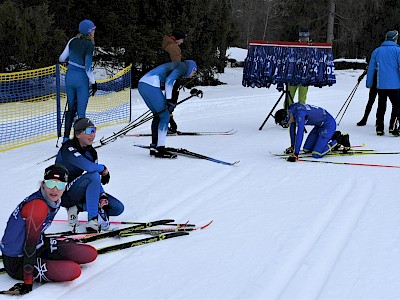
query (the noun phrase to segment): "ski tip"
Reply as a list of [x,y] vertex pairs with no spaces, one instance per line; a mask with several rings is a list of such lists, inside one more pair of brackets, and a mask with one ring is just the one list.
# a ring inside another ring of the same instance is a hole
[[209,226],[213,223],[213,220],[210,221],[210,222],[204,225],[199,228],[200,230],[204,229]]

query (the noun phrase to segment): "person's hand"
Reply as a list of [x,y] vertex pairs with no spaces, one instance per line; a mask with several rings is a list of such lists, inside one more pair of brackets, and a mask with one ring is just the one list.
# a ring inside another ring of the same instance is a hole
[[94,96],[98,89],[97,82],[93,83],[95,84],[92,84],[90,96]]
[[17,283],[7,291],[6,290],[5,294],[18,295],[23,295],[28,293],[32,291],[32,284],[21,283]]
[[358,81],[359,84],[363,79],[367,73],[367,70],[365,70],[359,77],[357,81]]
[[292,156],[289,156],[287,159],[288,162],[297,162],[299,158],[298,155],[299,154],[294,154],[296,153],[292,154]]
[[99,198],[99,208],[103,209],[104,207],[109,205],[108,197],[106,193],[102,193]]
[[166,107],[169,112],[172,113],[174,110],[176,106],[176,105],[172,100],[168,99],[167,98],[167,103]]
[[102,173],[101,174],[101,183],[104,185],[109,183],[110,179],[110,174],[106,166],[104,166],[104,169]]
[[292,146],[291,146],[287,148],[286,148],[284,152],[286,154],[290,154],[294,152],[294,150]]

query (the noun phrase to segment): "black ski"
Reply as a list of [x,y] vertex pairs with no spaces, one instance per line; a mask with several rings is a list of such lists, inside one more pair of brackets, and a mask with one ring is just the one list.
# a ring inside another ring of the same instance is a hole
[[[400,154],[400,152],[381,152],[374,150],[369,150],[365,149],[367,150],[349,150],[346,152],[331,152],[327,153],[324,157],[329,156],[355,156],[374,155],[395,155]],[[307,158],[312,157],[312,153],[304,153],[299,155],[299,158]],[[292,154],[277,154],[269,152],[272,154],[272,155],[285,158],[286,157],[288,157]]]
[[84,236],[77,239],[80,241],[85,243],[111,237],[119,236],[120,233],[125,232],[133,232],[137,230],[142,230],[151,227],[159,225],[164,225],[169,223],[174,222],[174,220],[168,219],[164,220],[160,220],[131,226],[125,228],[117,229],[110,231],[98,233],[88,234],[83,234]]
[[171,238],[187,235],[189,235],[189,232],[179,231],[180,232],[164,233],[155,236],[141,239],[120,244],[108,246],[100,248],[97,249],[98,254],[103,254],[115,251],[117,251],[125,249],[142,245],[159,241]]
[[[236,161],[232,163],[224,161],[207,156],[193,152],[190,151],[186,149],[180,148],[165,147],[165,150],[176,154],[179,154],[190,157],[195,158],[207,160],[217,163],[223,164],[226,165],[230,165],[230,166],[238,164],[241,161]],[[150,146],[135,144],[134,146],[147,149],[150,149]]]
[[[204,131],[205,132],[186,132],[178,131],[175,133],[169,133],[166,135],[171,136],[200,136],[219,135],[232,135],[236,133],[238,131],[235,131],[232,129],[228,131],[223,131],[217,132],[219,131],[211,132],[213,131],[208,132]],[[144,137],[151,136],[151,133],[146,133],[144,134],[126,134],[126,136],[135,137]]]

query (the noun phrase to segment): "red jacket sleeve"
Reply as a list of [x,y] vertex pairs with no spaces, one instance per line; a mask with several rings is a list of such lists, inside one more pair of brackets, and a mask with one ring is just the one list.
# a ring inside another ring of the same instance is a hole
[[34,266],[36,258],[36,247],[39,241],[44,222],[48,213],[49,208],[45,201],[41,199],[35,199],[23,205],[21,212],[22,217],[26,220],[26,238],[24,246],[24,258],[23,269],[24,283],[29,284],[33,284],[33,276]]

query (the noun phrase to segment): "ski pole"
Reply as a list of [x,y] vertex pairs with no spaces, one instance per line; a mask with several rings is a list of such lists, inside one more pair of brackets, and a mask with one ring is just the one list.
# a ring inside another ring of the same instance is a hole
[[[347,110],[354,95],[359,85],[359,82],[357,82],[357,83],[351,92],[336,116],[335,119],[336,120],[345,106],[346,106],[345,110],[344,110],[342,115],[339,121],[338,123],[337,121],[337,125],[339,125],[344,115]],[[346,105],[347,103],[347,107]]]

